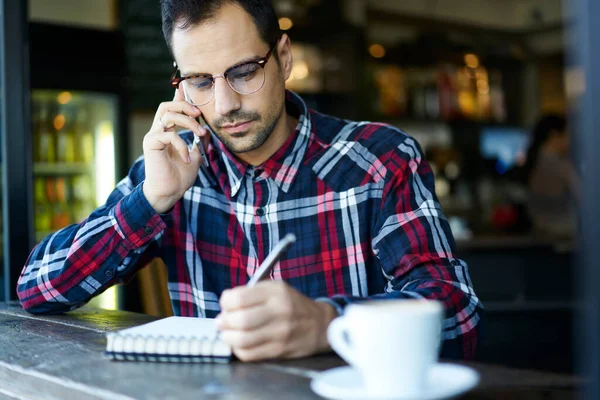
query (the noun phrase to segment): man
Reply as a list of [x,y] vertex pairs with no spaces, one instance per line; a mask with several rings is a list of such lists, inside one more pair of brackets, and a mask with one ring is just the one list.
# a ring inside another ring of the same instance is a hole
[[[482,308],[471,286],[466,264],[454,256],[455,246],[450,229],[434,193],[433,176],[415,140],[394,128],[383,124],[345,121],[308,110],[299,96],[284,89],[292,68],[290,39],[279,31],[277,18],[269,0],[162,0],[163,30],[178,67],[174,100],[159,105],[153,125],[143,141],[144,157],[139,159],[103,205],[81,224],[67,228],[45,239],[31,254],[18,283],[18,294],[25,309],[33,313],[52,313],[72,310],[112,285],[127,279],[154,257],[162,257],[168,268],[169,290],[175,315],[216,318],[223,337],[241,360],[300,357],[328,350],[326,328],[348,303],[368,299],[420,298],[439,299],[445,306],[443,357],[472,358],[476,350]],[[244,285],[273,246],[287,233],[294,233],[298,241],[285,254],[268,279],[251,288]],[[201,154],[192,141],[199,136],[206,149],[208,166],[202,166]],[[212,133],[196,122],[201,114]],[[190,130],[177,135],[176,127]]]

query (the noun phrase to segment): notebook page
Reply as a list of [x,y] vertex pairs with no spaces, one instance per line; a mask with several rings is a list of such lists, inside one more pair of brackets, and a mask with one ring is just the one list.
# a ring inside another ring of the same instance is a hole
[[214,319],[172,316],[131,328],[124,329],[117,333],[127,335],[135,335],[156,337],[158,336],[190,338],[203,338],[201,337],[214,338],[217,336],[217,329]]

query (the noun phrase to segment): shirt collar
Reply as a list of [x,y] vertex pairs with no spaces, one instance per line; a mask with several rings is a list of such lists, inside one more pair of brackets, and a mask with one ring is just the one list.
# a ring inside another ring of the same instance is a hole
[[[261,176],[271,178],[281,190],[287,193],[296,178],[299,168],[303,160],[312,137],[312,124],[309,112],[303,100],[296,93],[286,90],[286,108],[287,112],[297,117],[299,121],[295,131],[277,151],[267,160],[259,166],[253,167],[234,156],[213,133],[211,137],[211,143],[207,151],[210,164],[213,171],[226,171],[216,174],[217,181],[226,194],[229,188],[231,198],[237,194],[249,170],[260,170],[264,171]],[[209,181],[201,179],[201,183]]]

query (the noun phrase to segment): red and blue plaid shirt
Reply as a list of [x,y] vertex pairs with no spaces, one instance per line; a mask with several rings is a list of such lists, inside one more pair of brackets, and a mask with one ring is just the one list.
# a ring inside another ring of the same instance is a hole
[[[297,240],[272,271],[271,278],[283,280],[310,298],[329,302],[341,312],[348,303],[365,299],[418,298],[438,299],[445,304],[442,357],[473,358],[477,344],[482,307],[473,289],[466,264],[457,257],[451,230],[434,192],[434,177],[416,141],[394,127],[378,123],[347,121],[308,110],[300,97],[287,91],[286,110],[300,119],[296,131],[272,157],[259,166],[253,167],[238,160],[214,136],[207,150],[210,166],[201,168],[194,184],[168,214],[158,215],[143,196],[144,158],[139,159],[101,207],[80,224],[67,227],[44,239],[32,252],[18,282],[17,292],[24,308],[31,313],[57,313],[77,308],[110,286],[127,280],[154,257],[162,258],[168,269],[168,287],[175,316],[214,317],[219,313],[219,298],[224,289],[245,284],[274,245],[287,233],[295,233]],[[190,144],[193,138],[190,132],[180,134]]]

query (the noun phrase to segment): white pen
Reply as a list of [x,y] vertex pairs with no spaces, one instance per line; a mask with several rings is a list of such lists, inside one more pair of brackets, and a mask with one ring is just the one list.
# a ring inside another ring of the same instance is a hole
[[253,286],[268,275],[277,262],[283,254],[296,240],[296,236],[293,234],[286,234],[284,238],[276,244],[273,249],[261,264],[258,268],[255,273],[250,279],[246,285],[250,287]]

